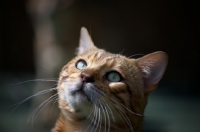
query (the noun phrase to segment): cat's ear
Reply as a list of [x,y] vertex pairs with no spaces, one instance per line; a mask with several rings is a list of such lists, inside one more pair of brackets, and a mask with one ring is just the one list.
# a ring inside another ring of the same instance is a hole
[[157,52],[156,52],[146,55],[145,56],[140,58],[136,60],[136,63],[139,69],[142,73],[145,86],[144,92],[147,93],[149,93],[155,90],[157,86],[157,85],[162,77],[165,71],[166,67],[168,63],[168,55],[166,53],[159,51]]
[[96,48],[87,30],[85,27],[82,27],[80,33],[79,48],[78,46],[77,53],[78,55],[84,53],[86,51],[90,50],[92,48]]

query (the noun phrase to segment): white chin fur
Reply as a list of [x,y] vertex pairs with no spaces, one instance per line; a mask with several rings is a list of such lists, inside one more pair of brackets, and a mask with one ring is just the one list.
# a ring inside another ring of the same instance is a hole
[[82,85],[82,83],[81,79],[72,80],[68,79],[67,79],[62,82],[61,86],[64,90],[64,91],[60,93],[60,98],[61,98],[66,101],[66,102],[71,109],[76,112],[77,111],[82,113],[83,111],[83,113],[87,112],[88,114],[88,109],[91,109],[92,105],[88,100],[86,96],[79,94],[80,93],[73,94],[73,91],[79,90]]

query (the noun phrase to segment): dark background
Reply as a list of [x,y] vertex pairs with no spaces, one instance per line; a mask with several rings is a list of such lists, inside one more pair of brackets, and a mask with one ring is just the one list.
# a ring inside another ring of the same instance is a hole
[[[197,12],[197,4],[193,1],[169,0],[165,1],[153,0],[150,1],[146,0],[135,1],[125,0],[122,1],[118,0],[76,0],[69,7],[62,6],[51,16],[55,26],[55,31],[57,40],[64,48],[68,52],[73,56],[72,52],[78,45],[79,31],[82,26],[87,27],[91,34],[93,41],[98,47],[103,48],[111,52],[118,53],[122,51],[124,55],[129,56],[135,54],[147,54],[156,51],[165,51],[169,56],[169,63],[165,74],[157,90],[150,96],[148,105],[145,114],[145,131],[152,132],[196,132],[200,131],[200,116],[199,75],[200,71],[199,59],[200,61],[199,49],[197,43],[197,20],[199,16]],[[31,95],[35,84],[31,82],[20,86],[16,85],[8,86],[4,85],[20,82],[26,80],[34,79],[36,70],[35,65],[34,42],[34,28],[30,17],[26,9],[26,1],[14,0],[0,2],[1,15],[0,18],[0,103],[0,131],[23,131],[23,125],[26,125],[28,110],[31,104],[31,101],[21,104],[19,108],[13,112],[12,116],[8,116],[14,107],[6,107],[14,104],[23,99]],[[67,64],[68,59],[62,62]],[[10,126],[15,126],[13,130]]]

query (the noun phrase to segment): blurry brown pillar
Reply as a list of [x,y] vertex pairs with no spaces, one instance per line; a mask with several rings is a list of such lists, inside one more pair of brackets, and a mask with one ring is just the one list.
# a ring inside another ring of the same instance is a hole
[[[60,0],[29,0],[27,3],[27,10],[31,17],[34,28],[35,35],[34,38],[34,46],[36,74],[36,78],[40,78],[44,79],[51,78],[55,78],[56,73],[58,68],[61,63],[63,56],[63,52],[56,40],[55,37],[54,27],[51,18],[52,15],[58,7],[58,2],[59,4]],[[34,131],[43,131],[48,130],[48,129],[53,127],[56,120],[58,113],[59,115],[59,110],[55,108],[54,108],[52,112],[51,113],[52,106],[50,102],[39,114],[37,118],[34,122]],[[38,106],[54,94],[57,92],[55,90],[53,93],[51,92],[35,97],[32,101],[32,106],[30,111],[30,115]],[[53,88],[52,87],[52,83],[46,82],[37,82],[36,85],[35,89],[35,93],[36,93],[45,89]],[[32,122],[28,124],[32,125]],[[31,129],[33,128],[28,128]]]

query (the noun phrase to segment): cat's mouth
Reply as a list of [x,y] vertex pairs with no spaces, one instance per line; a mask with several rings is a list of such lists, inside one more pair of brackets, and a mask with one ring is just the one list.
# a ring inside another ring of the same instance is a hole
[[75,97],[75,98],[79,98],[81,101],[88,102],[92,102],[94,101],[96,97],[95,98],[96,93],[95,90],[96,88],[94,84],[92,83],[85,82],[81,82],[77,87],[77,88],[71,91],[71,95]]

